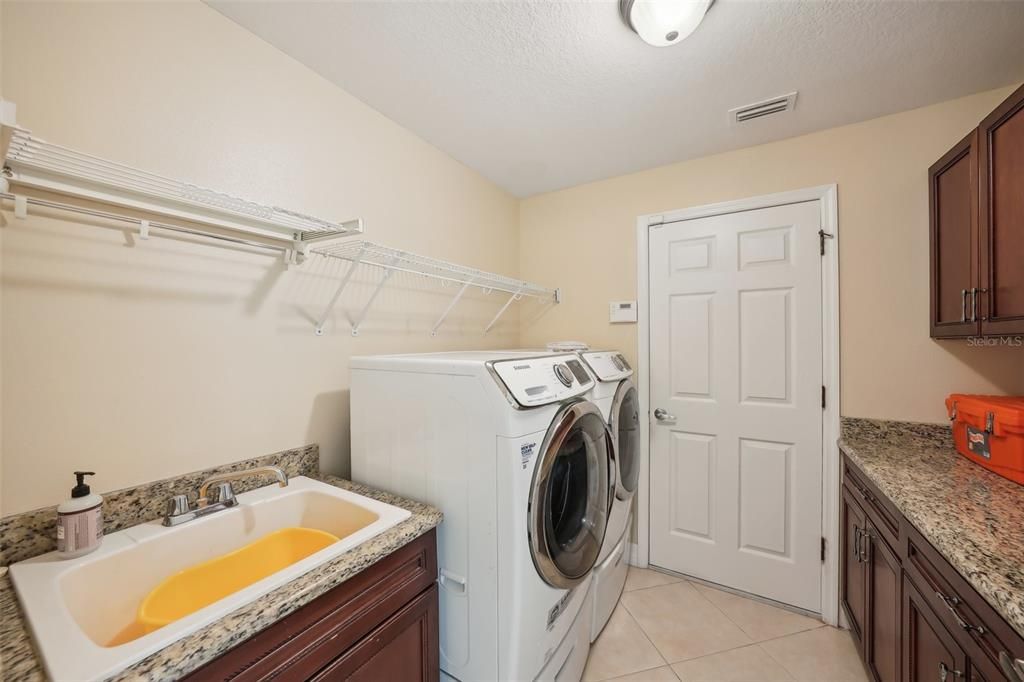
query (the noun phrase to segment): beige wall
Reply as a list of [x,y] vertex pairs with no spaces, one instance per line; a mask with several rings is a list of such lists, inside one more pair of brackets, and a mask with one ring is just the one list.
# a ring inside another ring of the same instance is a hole
[[1013,90],[1007,88],[776,143],[689,161],[530,198],[521,203],[521,277],[558,282],[566,301],[557,314],[543,316],[523,330],[524,344],[538,344],[553,339],[578,338],[600,347],[620,348],[636,359],[636,325],[609,325],[607,301],[636,298],[636,217],[640,215],[825,184],[838,183],[841,248],[840,252],[842,415],[937,422],[944,421],[943,398],[952,391],[1024,394],[1024,348],[972,348],[965,341],[937,342],[928,338],[928,255],[927,168]]
[[635,326],[607,324],[607,301],[635,297],[635,217],[642,214],[834,182],[838,183],[841,231],[843,414],[940,422],[942,397],[952,390],[1024,393],[1024,350],[971,348],[961,342],[935,342],[927,339],[926,168],[1010,91],[1005,89],[817,134],[661,168],[518,201],[200,3],[4,3],[0,40],[0,80],[5,98],[17,102],[19,121],[47,139],[221,190],[334,218],[363,217],[373,240],[563,287],[565,304],[551,311],[532,305],[511,314],[489,337],[479,332],[503,299],[473,293],[436,339],[426,333],[453,291],[397,274],[373,308],[363,336],[350,337],[344,315],[358,311],[377,273],[363,273],[338,307],[335,326],[322,338],[311,327],[340,277],[343,265],[318,259],[289,272],[272,255],[165,239],[135,244],[117,229],[37,212],[0,228],[0,355],[2,359],[2,514],[58,502],[68,493],[73,468],[96,469],[96,489],[107,490],[311,442],[320,442],[324,467],[344,474],[348,465],[348,358],[353,354],[539,344],[552,339],[578,338],[636,355]]
[[[434,340],[427,332],[453,291],[397,274],[370,314],[363,336],[351,338],[342,313],[355,312],[366,298],[369,273],[341,300],[336,328],[317,338],[309,317],[319,315],[343,268],[319,259],[287,273],[274,256],[157,238],[130,248],[121,231],[35,214],[2,227],[3,514],[55,503],[68,496],[74,469],[95,469],[97,490],[106,490],[317,441],[327,470],[344,473],[348,465],[348,358],[353,354],[515,345],[519,330],[515,311],[486,338],[479,332],[505,299],[474,294]],[[3,3],[2,94],[17,103],[19,121],[42,138],[224,191],[333,218],[363,217],[372,240],[508,274],[518,270],[518,201],[204,5],[196,3]]]

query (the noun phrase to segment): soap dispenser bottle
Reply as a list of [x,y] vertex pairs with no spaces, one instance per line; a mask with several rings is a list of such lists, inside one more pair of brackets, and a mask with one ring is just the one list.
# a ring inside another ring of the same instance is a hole
[[72,558],[88,554],[99,547],[103,536],[102,511],[102,496],[91,493],[89,486],[85,484],[85,477],[95,475],[94,472],[75,471],[77,483],[72,490],[71,497],[57,507],[57,551],[62,558]]

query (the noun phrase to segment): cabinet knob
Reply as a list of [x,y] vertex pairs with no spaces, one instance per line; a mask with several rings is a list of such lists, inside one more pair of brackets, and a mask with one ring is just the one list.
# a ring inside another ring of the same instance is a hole
[[940,662],[939,667],[939,676],[940,682],[945,682],[951,673],[954,678],[964,677],[962,671],[948,668],[944,662]]

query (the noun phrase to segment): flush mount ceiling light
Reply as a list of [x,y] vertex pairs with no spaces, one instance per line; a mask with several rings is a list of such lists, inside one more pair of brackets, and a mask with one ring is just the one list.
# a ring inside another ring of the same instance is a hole
[[623,21],[647,43],[654,46],[669,46],[680,42],[692,33],[700,23],[714,0],[620,0],[619,5]]

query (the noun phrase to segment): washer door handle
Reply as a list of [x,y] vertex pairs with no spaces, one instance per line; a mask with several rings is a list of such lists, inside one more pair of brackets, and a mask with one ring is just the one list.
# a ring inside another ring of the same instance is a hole
[[660,422],[676,422],[676,417],[665,410],[661,408],[657,408],[654,412],[654,418]]

